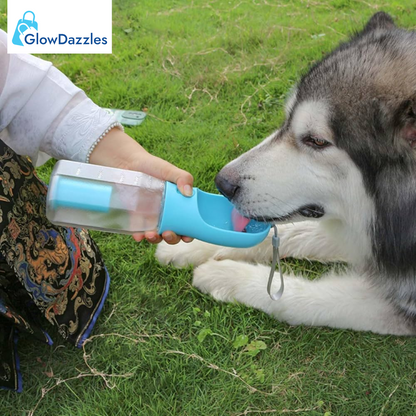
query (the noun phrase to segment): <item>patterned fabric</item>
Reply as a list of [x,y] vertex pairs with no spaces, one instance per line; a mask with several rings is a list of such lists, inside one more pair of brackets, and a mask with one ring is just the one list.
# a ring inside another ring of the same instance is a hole
[[0,387],[21,391],[22,385],[19,370],[19,362],[16,352],[17,332],[24,332],[45,343],[52,344],[51,338],[40,328],[45,319],[57,327],[62,337],[77,346],[81,346],[90,333],[108,292],[109,277],[98,249],[86,230],[63,227],[52,225],[45,216],[47,187],[37,178],[32,165],[28,159],[17,155],[6,145],[0,141]]

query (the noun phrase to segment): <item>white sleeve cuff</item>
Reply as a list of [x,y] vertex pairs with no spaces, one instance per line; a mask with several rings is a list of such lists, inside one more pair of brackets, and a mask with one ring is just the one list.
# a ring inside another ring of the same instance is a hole
[[99,138],[111,124],[117,121],[114,117],[95,104],[88,98],[84,95],[85,98],[68,112],[62,119],[54,132],[53,137],[47,137],[40,149],[56,159],[66,159],[83,162],[86,162],[90,150]]

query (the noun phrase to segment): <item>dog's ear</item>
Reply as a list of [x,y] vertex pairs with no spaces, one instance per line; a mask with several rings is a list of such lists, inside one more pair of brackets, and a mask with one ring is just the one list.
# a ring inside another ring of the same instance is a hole
[[375,30],[380,29],[389,30],[395,27],[394,21],[390,15],[384,12],[376,12],[370,19],[367,23],[362,32],[362,34],[365,34]]
[[414,149],[416,148],[416,99],[410,99],[403,102],[399,107],[395,115],[394,119],[394,123],[396,128],[399,133],[399,137],[404,140]]

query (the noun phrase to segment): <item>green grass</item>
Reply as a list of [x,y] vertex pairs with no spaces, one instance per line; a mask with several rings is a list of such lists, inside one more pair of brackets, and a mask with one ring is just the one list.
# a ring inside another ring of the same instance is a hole
[[[154,258],[154,246],[135,243],[130,237],[94,233],[112,277],[111,293],[94,332],[103,336],[92,338],[83,351],[61,342],[54,331],[55,345],[49,348],[22,337],[20,344],[21,366],[24,379],[24,392],[20,394],[0,392],[0,415],[25,415],[36,408],[35,415],[243,415],[251,414],[360,415],[408,415],[416,413],[416,340],[323,328],[291,327],[252,309],[236,304],[220,304],[191,287],[192,269],[180,270],[158,265]],[[157,0],[113,0],[113,55],[53,55],[47,57],[101,106],[148,110],[149,116],[143,125],[126,131],[150,151],[193,173],[197,187],[214,192],[213,178],[223,165],[250,148],[275,129],[283,119],[282,105],[287,93],[307,67],[365,23],[376,10],[390,11],[400,26],[414,28],[415,5],[411,0],[367,2],[363,0],[280,0]],[[323,265],[287,260],[291,269],[316,277],[324,271]],[[232,344],[242,335],[249,341],[262,341],[265,348],[252,354]],[[0,26],[5,27],[5,2],[1,0]],[[50,162],[41,172],[45,178],[50,170]]]

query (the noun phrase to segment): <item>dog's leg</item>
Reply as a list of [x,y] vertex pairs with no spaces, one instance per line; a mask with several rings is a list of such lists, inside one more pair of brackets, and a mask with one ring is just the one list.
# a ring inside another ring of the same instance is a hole
[[[367,331],[383,334],[410,335],[416,331],[406,324],[405,320],[397,314],[393,306],[385,300],[382,293],[363,278],[350,272],[342,276],[329,274],[320,279],[312,281],[303,278],[292,276],[285,276],[285,290],[281,299],[275,301],[271,300],[266,291],[267,281],[270,269],[266,266],[260,265],[254,265],[228,260],[220,261],[210,260],[195,270],[193,284],[204,293],[209,293],[216,299],[223,301],[237,301],[261,310],[281,320],[293,325],[327,326],[331,327]],[[273,291],[277,291],[280,283],[279,279],[275,279]]]
[[[167,264],[171,263],[178,267],[183,267],[189,265],[199,265],[211,258],[218,260],[227,259],[240,260],[248,262],[269,263],[272,259],[272,248],[271,239],[274,231],[271,231],[266,239],[261,243],[254,247],[243,249],[217,246],[199,241],[195,241],[188,244],[182,242],[174,246],[170,246],[161,242],[157,249],[156,256],[161,264]],[[347,255],[337,243],[330,235],[327,228],[318,222],[308,221],[278,226],[279,235],[281,240],[280,249],[280,257],[286,257],[303,258],[325,262],[347,260]]]

